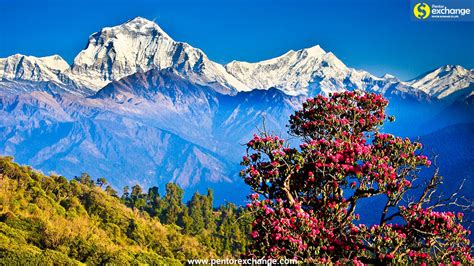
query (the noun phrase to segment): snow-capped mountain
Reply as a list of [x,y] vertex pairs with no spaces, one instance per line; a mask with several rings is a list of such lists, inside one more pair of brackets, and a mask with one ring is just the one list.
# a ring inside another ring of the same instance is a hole
[[118,26],[105,28],[89,37],[89,41],[85,49],[78,54],[68,74],[78,83],[95,90],[102,88],[111,81],[120,79],[137,72],[144,72],[154,68],[158,69],[173,68],[177,70],[184,76],[198,83],[205,84],[214,84],[217,90],[224,92],[249,90],[249,88],[227,73],[223,66],[212,61],[199,49],[193,47],[186,43],[175,41],[154,22],[138,17]]
[[408,83],[409,85],[434,97],[441,99],[464,90],[470,90],[465,92],[468,94],[474,90],[473,84],[474,82],[474,69],[469,70],[457,65],[446,65],[425,74],[415,79]]
[[[277,88],[289,95],[303,95],[312,96],[320,93],[326,95],[331,92],[357,89],[376,92],[388,95],[410,95],[423,99],[425,95],[441,99],[453,93],[470,87],[473,81],[473,70],[468,70],[458,66],[444,66],[409,82],[404,82],[391,75],[375,76],[365,71],[348,67],[331,52],[326,52],[318,45],[296,51],[292,50],[276,58],[253,63],[234,61],[224,66],[209,59],[204,52],[184,42],[175,41],[154,22],[143,18],[138,17],[118,26],[104,28],[90,36],[86,48],[79,53],[70,67],[60,56],[40,57],[14,55],[0,60],[0,88],[9,88],[21,91],[21,86],[25,87],[24,92],[35,86],[29,83],[20,83],[16,81],[49,82],[67,91],[80,94],[89,94],[106,86],[107,84],[138,72],[145,72],[151,69],[162,69],[171,68],[177,71],[181,76],[198,84],[211,87],[218,92],[228,94],[255,89]],[[43,84],[35,90],[42,90]]]
[[281,56],[260,62],[253,63],[234,61],[226,65],[226,70],[237,78],[241,82],[252,88],[259,89],[277,88],[290,95],[294,95],[307,94],[307,91],[319,86],[325,92],[342,90],[344,86],[343,80],[350,75],[351,70],[333,54],[325,52],[319,45],[309,48],[296,51],[290,51]]
[[19,54],[15,54],[6,58],[0,58],[0,91],[4,91],[12,93],[27,93],[36,91],[45,92],[52,94],[69,93],[81,95],[88,95],[93,92],[87,87],[79,86],[65,74],[71,68],[66,61],[58,55],[42,57],[27,56]]
[[421,94],[426,94],[431,97],[441,98],[470,86],[473,81],[473,70],[467,70],[460,66],[445,66],[438,69],[410,82],[403,82],[392,75],[386,74],[381,77],[375,76],[365,71],[348,67],[332,53],[324,51],[320,46],[316,46],[296,51],[290,51],[276,58],[254,63],[235,61],[225,65],[227,71],[249,87],[258,89],[277,88],[289,95],[305,95],[312,96],[320,93],[325,95],[336,91],[357,89],[381,93],[387,96],[391,94],[405,94],[412,95],[418,98],[423,98]]
[[225,65],[227,71],[250,88],[259,89],[277,88],[289,95],[312,95],[321,93],[326,95],[331,92],[344,90],[358,89],[386,94],[411,94],[419,97],[420,93],[439,99],[449,96],[465,89],[472,91],[472,85],[474,81],[474,69],[469,70],[457,65],[447,65],[434,70],[408,82],[401,81],[392,75],[386,74],[381,77],[375,76],[365,71],[348,67],[332,53],[325,51],[317,45],[312,47],[296,51],[292,50],[280,56],[270,59],[253,63],[238,61],[233,61]]
[[260,62],[253,63],[234,61],[225,66],[228,72],[235,76],[243,83],[252,88],[265,89],[274,87],[279,89],[290,95],[306,95],[311,96],[320,93],[326,95],[332,92],[357,89],[385,93],[391,88],[395,88],[406,93],[410,93],[410,89],[403,85],[400,86],[401,82],[393,76],[386,75],[381,78],[375,76],[365,71],[353,69],[348,67],[332,53],[325,51],[318,45],[312,47],[295,51],[290,51],[278,57]]
[[68,63],[58,55],[54,55],[45,57],[38,57],[16,54],[5,58],[0,58],[0,78],[10,80],[24,80],[40,82],[41,81],[50,81],[58,83],[62,83],[60,74],[69,68]]

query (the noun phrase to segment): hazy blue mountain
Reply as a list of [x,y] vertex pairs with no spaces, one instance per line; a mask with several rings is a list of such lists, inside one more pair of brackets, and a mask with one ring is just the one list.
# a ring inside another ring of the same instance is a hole
[[268,130],[276,130],[286,123],[289,115],[302,99],[289,96],[278,90],[243,92],[233,96],[222,94],[208,87],[197,85],[183,78],[171,69],[163,70],[153,70],[143,73],[139,73],[111,83],[94,95],[86,98],[70,94],[54,95],[44,92],[36,92],[16,94],[5,94],[0,97],[0,111],[2,115],[0,131],[0,153],[14,155],[19,162],[30,164],[46,172],[53,171],[71,177],[84,171],[94,176],[106,176],[117,188],[138,183],[145,186],[159,184],[163,189],[166,182],[176,182],[189,191],[204,190],[208,187],[216,188],[216,199],[221,200],[243,201],[245,194],[228,194],[238,186],[242,192],[244,188],[238,176],[240,159],[245,150],[242,145],[256,130],[256,125],[261,125],[264,116]]

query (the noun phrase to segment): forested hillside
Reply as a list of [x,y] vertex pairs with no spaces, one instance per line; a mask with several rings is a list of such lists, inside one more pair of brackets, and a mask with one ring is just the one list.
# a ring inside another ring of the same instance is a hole
[[46,176],[29,167],[16,164],[11,157],[0,157],[0,264],[15,265],[52,263],[59,264],[100,264],[104,263],[123,264],[135,263],[150,264],[180,264],[191,258],[209,258],[217,255],[222,256],[236,255],[244,250],[246,242],[246,220],[242,210],[230,204],[223,206],[218,210],[212,209],[212,190],[205,196],[196,194],[188,204],[182,204],[182,190],[172,183],[167,186],[167,194],[161,198],[156,187],[150,189],[148,193],[142,193],[140,186],[134,186],[129,194],[126,188],[122,198],[108,185],[106,179],[100,178],[95,181],[88,175],[84,174],[70,181],[59,175]]

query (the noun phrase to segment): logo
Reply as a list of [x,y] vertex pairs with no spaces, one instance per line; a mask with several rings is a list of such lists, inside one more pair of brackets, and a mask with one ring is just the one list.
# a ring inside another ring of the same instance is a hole
[[413,13],[416,18],[419,19],[427,19],[430,14],[431,9],[430,8],[428,4],[424,3],[418,3],[414,6],[413,11]]
[[411,9],[406,10],[410,12],[410,19],[413,21],[423,22],[428,21],[474,21],[474,0],[409,0]]

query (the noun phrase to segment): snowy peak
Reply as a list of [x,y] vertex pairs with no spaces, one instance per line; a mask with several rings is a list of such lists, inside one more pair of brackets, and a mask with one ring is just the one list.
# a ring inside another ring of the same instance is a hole
[[77,82],[94,89],[98,89],[104,86],[112,80],[117,80],[125,76],[141,71],[146,71],[155,64],[161,66],[167,63],[160,59],[167,56],[175,43],[158,25],[151,21],[138,17],[118,26],[104,28],[100,31],[91,35],[86,48],[77,55],[71,69],[71,73]]
[[8,80],[42,81],[52,81],[57,83],[61,83],[59,74],[69,68],[68,63],[58,55],[42,57],[27,56],[19,54],[15,54],[6,58],[0,58],[0,78]]
[[219,83],[221,91],[244,90],[248,88],[226,72],[223,66],[209,60],[201,50],[193,47],[186,43],[174,41],[154,22],[138,17],[118,26],[105,28],[91,36],[85,49],[78,54],[71,69],[71,77],[77,83],[96,90],[101,88],[111,81],[119,79],[138,72],[145,72],[154,68],[158,69],[173,68],[177,70],[184,76],[189,78],[198,83]]
[[390,74],[387,73],[385,74],[381,77],[382,79],[393,80],[398,80],[396,77]]
[[296,51],[292,50],[278,57],[254,63],[234,61],[225,66],[227,71],[249,87],[253,89],[267,89],[273,87],[281,90],[290,95],[310,95],[321,94],[326,95],[332,92],[344,90],[362,90],[375,92],[383,94],[407,95],[408,94],[420,99],[427,97],[443,98],[456,92],[469,88],[473,88],[472,84],[474,79],[473,70],[468,70],[460,66],[446,65],[409,82],[403,82],[391,75],[387,74],[381,77],[377,77],[365,71],[349,68],[331,52],[326,52],[318,45]]
[[307,56],[318,57],[322,56],[326,54],[326,50],[325,52],[319,45],[317,45],[304,49],[300,50],[301,52],[306,54]]
[[346,77],[350,74],[351,70],[332,53],[324,51],[319,45],[296,51],[290,51],[278,57],[260,62],[253,63],[234,61],[225,66],[227,71],[249,87],[259,89],[267,89],[273,87],[277,88],[290,95],[308,94],[308,91],[314,89],[321,90],[325,93],[342,89],[342,80],[339,79]]
[[[159,25],[154,22],[144,18],[140,17],[135,17],[137,18],[132,19],[121,25],[112,28],[122,28],[122,30],[139,34],[149,35],[150,34],[158,34],[166,38],[171,39],[171,37],[169,37],[167,33],[162,30]],[[108,28],[104,28],[105,31]]]
[[469,70],[458,65],[446,65],[425,74],[409,82],[411,86],[426,93],[439,99],[447,97],[461,90],[470,88],[474,89],[472,85],[474,82],[474,69]]
[[70,67],[69,65],[61,56],[57,55],[51,55],[53,56],[40,57],[39,60],[44,63],[44,65],[53,70],[62,72],[69,68]]

